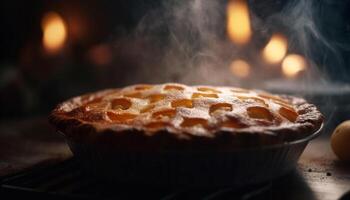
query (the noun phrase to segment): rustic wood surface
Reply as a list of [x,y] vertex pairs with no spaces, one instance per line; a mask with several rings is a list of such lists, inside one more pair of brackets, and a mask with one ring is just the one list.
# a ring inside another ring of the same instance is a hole
[[[264,195],[264,199],[306,199],[310,200],[315,199],[350,199],[350,196],[344,195],[350,191],[350,165],[339,161],[331,151],[329,143],[329,134],[323,132],[323,135],[311,142],[305,150],[300,159],[296,170],[288,175],[276,181],[272,182],[268,190]],[[0,122],[0,177],[7,175],[16,173],[39,165],[48,165],[60,162],[72,156],[70,151],[63,138],[59,135],[50,127],[45,118],[40,117],[27,120]]]
[[1,122],[0,127],[0,177],[18,172],[32,167],[36,165],[47,165],[59,162],[66,159],[71,156],[71,153],[64,141],[63,137],[55,133],[54,129],[48,124],[46,119],[42,117],[37,117],[29,120],[9,121]]
[[[303,178],[314,194],[314,199],[338,199],[342,197],[346,192],[350,192],[350,164],[339,161],[334,154],[331,149],[329,139],[329,134],[325,133],[325,135],[311,142],[305,150],[300,159],[298,164],[298,168],[301,173]],[[350,199],[350,196],[346,197]]]

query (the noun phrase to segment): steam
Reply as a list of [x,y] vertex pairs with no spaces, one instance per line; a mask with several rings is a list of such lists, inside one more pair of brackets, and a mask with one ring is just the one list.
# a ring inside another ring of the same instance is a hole
[[[225,46],[225,6],[219,1],[213,1],[205,2],[198,0],[192,1],[167,1],[160,10],[153,11],[144,17],[136,29],[136,38],[147,38],[153,44],[158,44],[157,48],[161,48],[161,55],[151,55],[159,57],[159,62],[155,67],[145,66],[146,70],[153,70],[152,75],[155,73],[161,75],[161,81],[168,81],[181,82],[189,84],[198,84],[202,83],[211,84],[220,83],[220,79],[226,76],[217,73],[223,73],[223,60],[219,58],[218,54],[220,53],[219,46]],[[216,76],[212,76],[215,71]]]
[[[317,82],[317,84],[330,84],[330,79],[329,72],[335,71],[338,79],[344,78],[349,80],[349,76],[345,69],[346,67],[340,51],[342,49],[350,48],[345,45],[337,43],[324,36],[321,30],[321,25],[325,23],[325,18],[337,18],[337,14],[330,15],[326,12],[324,7],[332,7],[324,1],[315,1],[301,0],[299,1],[289,1],[278,15],[274,16],[274,18],[279,18],[280,23],[287,27],[287,32],[289,40],[289,50],[297,52],[306,57],[309,62],[309,68],[305,78],[301,80],[308,82]],[[337,25],[338,21],[333,20],[333,24],[326,24],[327,26],[322,29],[334,30],[337,29]],[[328,58],[332,62],[325,62]],[[327,10],[331,13],[331,8]]]
[[[280,32],[287,36],[289,43],[289,52],[302,54],[309,62],[307,71],[302,79],[305,86],[314,81],[327,84],[329,79],[326,74],[325,66],[321,63],[314,62],[314,58],[320,55],[320,50],[325,49],[335,57],[339,65],[343,65],[342,60],[338,52],[337,46],[328,41],[321,33],[318,27],[317,19],[322,16],[317,16],[315,11],[317,7],[314,1],[304,0],[293,0],[289,1],[273,14],[262,19],[254,9],[250,9],[252,22],[253,38],[249,45],[242,47],[235,46],[226,36],[226,1],[207,1],[197,0],[181,1],[171,0],[164,1],[160,7],[149,12],[144,16],[135,29],[132,35],[128,36],[125,43],[120,48],[127,52],[138,51],[136,55],[128,53],[127,59],[133,58],[135,67],[124,71],[126,78],[126,84],[140,82],[152,83],[167,82],[179,82],[187,84],[238,85],[259,88],[266,79],[266,68],[259,57],[263,46],[268,38],[275,32]],[[229,65],[234,59],[243,58],[249,62],[255,72],[247,80],[239,79],[230,74]],[[254,3],[261,4],[275,2],[255,1],[249,1],[249,6],[254,8]],[[267,78],[276,78],[275,74]]]
[[317,16],[315,12],[316,8],[315,4],[316,2],[304,0],[299,1],[290,1],[288,5],[281,12],[286,14],[282,15],[281,19],[287,26],[289,23],[289,44],[291,49],[299,52],[306,57],[309,61],[309,70],[306,77],[303,81],[316,81],[313,79],[318,79],[317,82],[325,84],[329,82],[329,78],[327,75],[325,68],[330,66],[324,66],[322,62],[318,66],[313,62],[313,58],[318,55],[314,55],[321,49],[325,49],[329,51],[331,56],[333,56],[340,65],[343,63],[339,53],[336,46],[326,39],[321,33],[317,25],[317,19],[322,18],[322,16]]

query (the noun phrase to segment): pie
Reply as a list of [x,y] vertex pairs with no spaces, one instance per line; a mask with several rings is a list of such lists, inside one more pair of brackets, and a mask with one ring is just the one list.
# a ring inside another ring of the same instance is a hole
[[116,89],[108,89],[72,98],[58,105],[52,112],[49,118],[50,122],[71,141],[78,143],[90,144],[95,143],[121,151],[147,152],[152,151],[228,151],[243,148],[259,147],[290,142],[307,137],[319,129],[323,122],[323,116],[314,105],[309,103],[302,98],[283,95],[274,95],[265,91],[244,89],[235,87],[191,86],[174,83],[165,84],[139,84]]

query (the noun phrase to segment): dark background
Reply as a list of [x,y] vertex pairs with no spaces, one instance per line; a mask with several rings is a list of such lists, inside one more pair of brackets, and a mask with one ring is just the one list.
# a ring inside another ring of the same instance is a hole
[[[113,1],[103,0],[98,1],[88,0],[77,0],[73,1],[63,0],[40,0],[36,1],[14,0],[9,1],[5,0],[0,2],[1,28],[0,43],[1,47],[0,60],[0,119],[18,118],[43,114],[47,114],[56,104],[70,97],[108,87],[117,87],[140,82],[157,83],[157,78],[148,81],[138,78],[134,78],[133,74],[140,71],[139,64],[146,61],[157,63],[156,59],[152,60],[152,54],[162,55],[159,49],[154,49],[148,46],[136,37],[130,37],[138,23],[146,14],[155,9],[161,9],[166,1],[126,0]],[[310,38],[314,44],[311,50],[314,62],[324,70],[332,82],[349,83],[350,63],[350,2],[337,0],[315,0],[312,13],[316,20],[316,24],[324,38],[332,44],[337,53],[318,44],[317,38]],[[60,14],[67,24],[68,32],[68,41],[61,53],[54,55],[46,55],[41,43],[42,34],[41,25],[42,16],[49,11],[54,11]],[[264,1],[250,0],[249,7],[261,21],[274,14],[280,12],[289,1],[269,0]],[[182,80],[175,76],[159,80],[175,81]],[[167,37],[169,33],[165,30],[162,36]],[[221,0],[222,4],[225,5],[227,1]],[[163,76],[157,72],[155,76]],[[162,20],[161,15],[158,20]]]

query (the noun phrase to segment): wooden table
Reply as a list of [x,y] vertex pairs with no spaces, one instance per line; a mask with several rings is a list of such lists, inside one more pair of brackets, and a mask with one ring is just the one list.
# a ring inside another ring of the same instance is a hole
[[[300,159],[296,170],[288,175],[276,181],[272,182],[270,187],[264,196],[264,199],[306,199],[310,200],[315,199],[345,199],[344,194],[350,191],[350,165],[337,160],[330,148],[329,141],[329,136],[325,133],[310,143],[302,155]],[[39,117],[18,121],[8,121],[0,123],[0,177],[18,172],[40,165],[51,165],[62,161],[72,156],[70,151],[63,138],[56,133],[43,117]]]
[[[350,165],[339,161],[335,156],[331,150],[328,136],[324,135],[310,142],[300,158],[295,172],[281,179],[281,182],[277,182],[274,184],[283,184],[282,188],[286,189],[283,199],[311,199],[329,200],[342,198],[346,193],[350,191]],[[350,199],[350,195],[345,198]]]

